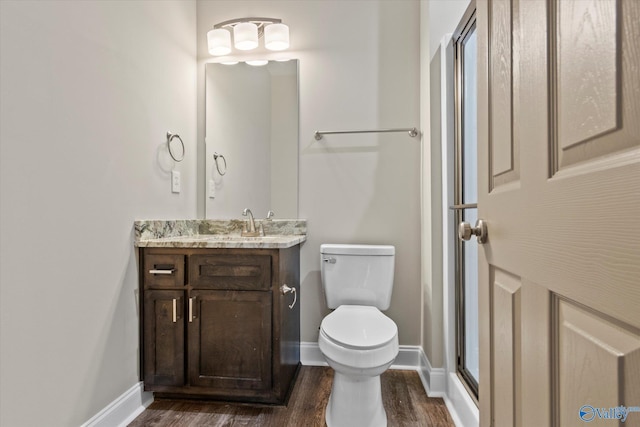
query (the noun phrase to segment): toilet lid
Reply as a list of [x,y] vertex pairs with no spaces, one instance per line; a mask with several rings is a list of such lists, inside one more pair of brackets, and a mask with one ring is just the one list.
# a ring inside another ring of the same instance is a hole
[[376,308],[371,306],[346,305],[342,305],[323,319],[321,328],[326,337],[338,344],[350,348],[369,349],[383,346],[392,340],[397,334],[397,327],[395,323]]

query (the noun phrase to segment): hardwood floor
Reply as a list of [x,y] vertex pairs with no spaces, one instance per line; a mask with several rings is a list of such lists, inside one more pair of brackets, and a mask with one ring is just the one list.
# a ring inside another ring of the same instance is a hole
[[[191,427],[200,426],[223,427],[250,426],[273,427],[325,427],[324,415],[325,407],[330,394],[333,372],[330,368],[302,366],[287,407],[279,406],[261,406],[222,402],[200,401],[156,400],[139,416],[128,427]],[[417,372],[411,371],[389,370],[382,375],[381,382],[383,399],[388,418],[388,427],[403,426],[417,426],[454,427],[453,422],[442,399],[427,397]]]

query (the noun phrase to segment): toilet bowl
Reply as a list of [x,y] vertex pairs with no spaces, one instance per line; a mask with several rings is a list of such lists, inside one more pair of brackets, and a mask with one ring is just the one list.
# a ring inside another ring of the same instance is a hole
[[319,347],[329,365],[335,371],[330,398],[326,410],[325,418],[328,427],[360,427],[387,426],[387,420],[381,396],[380,375],[390,367],[398,353],[397,325],[374,306],[343,305],[323,319],[320,330]]

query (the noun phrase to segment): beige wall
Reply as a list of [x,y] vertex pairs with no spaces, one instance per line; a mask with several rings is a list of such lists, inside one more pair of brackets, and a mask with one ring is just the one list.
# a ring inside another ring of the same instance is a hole
[[[138,382],[138,344],[137,271],[133,245],[133,220],[148,218],[193,218],[195,214],[195,90],[196,9],[194,1],[4,1],[0,2],[0,330],[0,426],[33,426],[64,427],[80,425]],[[164,144],[167,129],[182,135],[186,146],[185,160],[176,167],[182,174],[182,194],[171,194],[168,156]]]
[[[300,60],[300,96],[299,217],[308,219],[308,239],[301,249],[301,281],[302,341],[316,342],[320,321],[327,311],[321,288],[319,265],[319,245],[324,242],[347,243],[383,243],[396,245],[396,275],[392,303],[388,313],[398,324],[400,344],[417,345],[421,343],[420,218],[420,141],[404,134],[332,136],[319,143],[312,137],[315,130],[330,130],[419,126],[419,1],[208,1],[198,0],[198,44],[199,106],[203,105],[204,62],[213,60],[206,50],[206,32],[219,22],[237,17],[264,16],[280,18],[290,26],[292,56]],[[205,119],[198,108],[199,136]],[[263,51],[252,55],[274,56]]]

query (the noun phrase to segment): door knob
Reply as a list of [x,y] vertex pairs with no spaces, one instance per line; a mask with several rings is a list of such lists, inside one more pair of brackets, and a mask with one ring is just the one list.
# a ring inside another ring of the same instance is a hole
[[473,235],[477,236],[478,244],[484,244],[487,240],[487,226],[485,221],[479,218],[473,228],[469,223],[465,222],[461,222],[458,229],[458,235],[461,240],[470,240],[471,236]]

